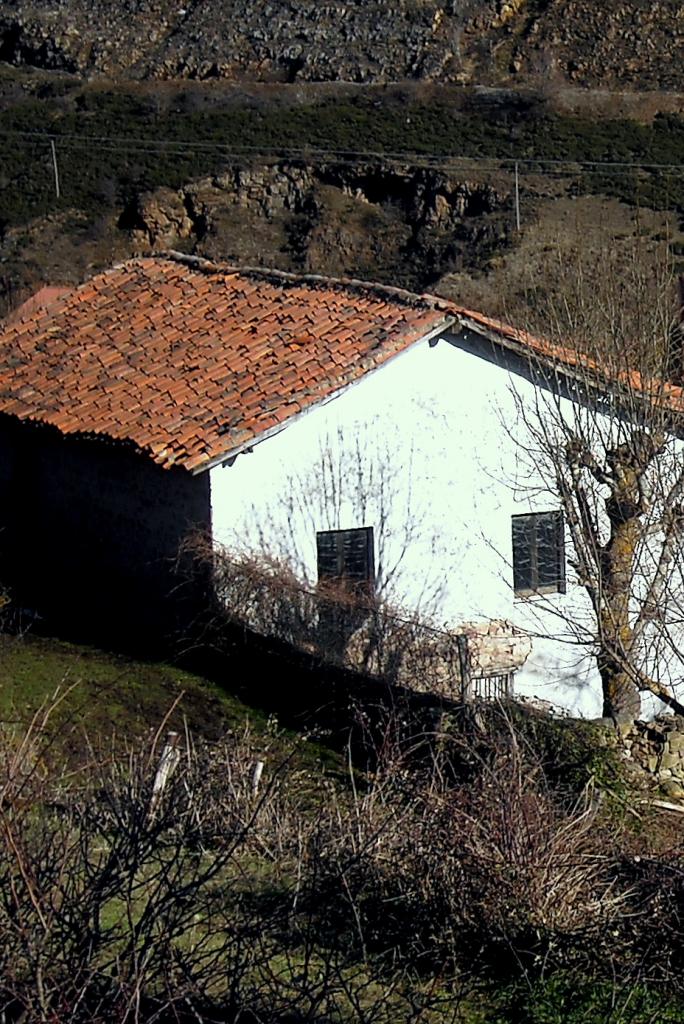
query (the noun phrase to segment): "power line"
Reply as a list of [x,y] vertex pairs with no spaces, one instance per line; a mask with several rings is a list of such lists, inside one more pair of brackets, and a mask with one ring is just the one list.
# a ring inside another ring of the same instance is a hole
[[0,129],[0,138],[48,143],[52,141],[74,148],[93,148],[107,152],[166,152],[172,155],[182,155],[191,152],[204,153],[215,152],[227,157],[234,156],[258,155],[300,158],[341,158],[348,161],[393,160],[419,166],[470,164],[493,170],[527,168],[542,174],[569,168],[585,170],[637,171],[662,171],[684,176],[684,164],[637,161],[585,160],[570,158],[487,156],[460,156],[448,153],[421,153],[415,150],[400,151],[360,150],[351,147],[333,148],[310,146],[294,147],[286,144],[242,145],[176,139],[130,138],[118,136],[87,136],[71,133],[54,133]]

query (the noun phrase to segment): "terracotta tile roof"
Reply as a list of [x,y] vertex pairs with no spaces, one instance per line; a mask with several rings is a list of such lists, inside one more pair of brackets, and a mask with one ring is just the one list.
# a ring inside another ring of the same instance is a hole
[[50,306],[55,301],[71,289],[65,286],[58,286],[44,285],[37,291],[10,313],[6,319],[5,323],[10,323],[21,319],[32,314],[39,309]]
[[455,311],[441,300],[359,282],[296,277],[264,271],[244,271],[170,258],[151,257],[131,260],[36,308],[27,308],[0,327],[0,412],[51,424],[65,434],[96,434],[132,442],[163,466],[179,465],[197,471],[237,450],[359,378],[417,340],[452,324]]
[[643,400],[673,411],[680,417],[684,408],[684,388],[670,381],[645,377],[637,370],[617,368],[610,361],[603,363],[567,343],[553,342],[474,311],[448,304],[461,326],[470,327],[491,339],[496,345],[517,351],[525,357],[534,360],[536,365],[546,365],[553,371],[560,370],[567,375],[572,375],[600,390],[636,393]]

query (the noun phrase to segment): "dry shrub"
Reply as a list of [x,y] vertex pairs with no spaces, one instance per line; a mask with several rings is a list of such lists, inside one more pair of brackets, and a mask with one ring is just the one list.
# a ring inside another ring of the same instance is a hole
[[215,551],[212,555],[215,593],[221,609],[229,622],[246,627],[267,636],[272,636],[298,646],[309,646],[316,637],[317,601],[315,596],[304,589],[287,563],[266,557],[261,558]]
[[[623,859],[620,865],[621,875],[634,892],[635,913],[622,923],[634,970],[644,981],[667,983],[673,992],[684,993],[681,965],[684,960],[684,847],[679,837],[677,846],[658,856],[633,854]],[[657,826],[657,822],[650,822],[649,827]]]
[[[43,795],[48,777],[48,770],[43,756],[46,752],[45,733],[50,718],[74,687],[65,686],[57,689],[53,696],[36,709],[27,727],[16,727],[9,723],[0,723],[0,811],[12,808],[29,806]],[[53,778],[51,787],[54,795],[59,788],[59,782]]]
[[466,928],[487,942],[500,942],[520,952],[565,947],[602,936],[622,911],[626,896],[616,892],[602,844],[596,810],[584,801],[570,812],[560,810],[546,788],[540,768],[532,769],[514,753],[498,755],[453,813],[460,880],[460,912]]
[[[532,754],[506,718],[486,757],[473,745],[476,766],[465,784],[451,762],[464,756],[451,735],[410,738],[405,722],[391,722],[371,778],[350,773],[349,790],[327,784],[286,756],[280,759],[246,729],[215,744],[195,745],[181,736],[177,761],[160,798],[153,798],[162,757],[160,736],[126,758],[68,780],[42,775],[37,726],[24,744],[16,737],[3,755],[15,764],[13,790],[0,803],[0,1009],[5,1021],[244,1021],[281,1022],[347,1020],[366,1024],[457,1021],[462,994],[454,979],[473,978],[479,966],[526,970],[532,978],[539,965],[575,965],[588,979],[610,970],[633,977],[629,957],[637,956],[639,979],[649,976],[648,949],[657,950],[659,978],[673,977],[681,952],[682,858],[626,868],[616,858],[599,813],[587,800],[573,807],[557,802]],[[263,776],[254,769],[266,759]]]
[[155,778],[164,756],[156,739],[145,749],[60,787],[57,802],[50,778],[37,782],[28,800],[5,802],[0,809],[0,1013],[4,1022],[209,1021],[278,1022],[344,1020],[373,1024],[416,1021],[437,1001],[443,1023],[457,1020],[461,994],[420,993],[409,988],[410,968],[398,963],[390,973],[331,939],[324,926],[315,927],[304,891],[323,893],[319,886],[320,852],[339,829],[353,823],[355,801],[333,801],[327,789],[311,809],[304,775],[285,762],[275,769],[270,764],[259,781],[254,770],[262,751],[247,731],[212,746],[179,745],[180,756],[160,798],[154,800]]
[[[224,1003],[260,950],[252,941],[255,927],[266,930],[265,921],[253,920],[221,895],[242,864],[257,855],[273,864],[283,854],[296,801],[285,795],[282,774],[269,770],[260,781],[255,774],[258,756],[248,731],[213,747],[185,745],[161,795],[154,792],[162,752],[157,738],[122,760],[99,766],[67,782],[37,773],[41,736],[35,724],[24,742],[14,740],[3,759],[15,762],[14,783],[6,785],[0,810],[0,1008],[5,1020],[67,1021],[194,1019],[190,1007]],[[297,790],[299,777],[293,772],[287,782]]]
[[630,894],[615,887],[612,860],[597,811],[586,800],[571,809],[559,805],[547,785],[540,766],[524,756],[512,733],[508,747],[495,750],[468,784],[455,784],[448,752],[435,759],[431,772],[420,772],[400,755],[381,768],[370,792],[361,797],[324,854],[329,877],[338,881],[340,902],[347,907],[348,928],[377,948],[397,947],[416,960],[441,963],[450,958],[463,965],[481,957],[494,963],[504,948],[517,960],[531,956],[563,956],[610,941],[610,928],[626,911]]

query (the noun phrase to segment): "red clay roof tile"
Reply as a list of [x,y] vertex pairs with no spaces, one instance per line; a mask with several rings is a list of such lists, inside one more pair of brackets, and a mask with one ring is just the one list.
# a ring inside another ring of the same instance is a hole
[[[597,365],[568,346],[555,345],[487,317],[430,296],[420,296],[377,285],[251,270],[238,271],[176,258],[147,258],[129,261],[66,293],[59,289],[41,293],[0,326],[0,412],[53,425],[62,432],[106,436],[131,442],[163,466],[179,465],[190,471],[201,471],[356,380],[420,338],[457,322],[528,356],[603,376]],[[667,383],[660,392],[662,400],[682,408],[683,389]],[[649,383],[633,373],[623,375],[628,386],[648,391]]]
[[67,286],[51,286],[47,285],[42,287],[30,297],[9,315],[6,322],[17,322],[25,318],[41,316],[49,306],[70,290]]
[[378,366],[413,341],[450,324],[454,318],[445,302],[380,286],[203,265],[177,259],[153,257],[133,260],[95,277],[83,285],[0,325],[0,412],[49,423],[65,433],[104,435],[131,441],[163,466],[179,465],[198,471],[235,451]]

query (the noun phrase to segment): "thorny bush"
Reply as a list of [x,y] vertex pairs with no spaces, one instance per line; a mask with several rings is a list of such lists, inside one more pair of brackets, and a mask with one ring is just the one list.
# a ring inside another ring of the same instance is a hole
[[371,788],[353,805],[353,815],[325,847],[323,859],[339,917],[364,948],[393,949],[430,967],[436,962],[502,964],[502,950],[514,967],[541,957],[562,959],[613,943],[613,929],[630,908],[631,892],[616,884],[612,838],[601,820],[600,810],[586,796],[570,808],[549,787],[539,764],[531,764],[511,732],[507,748],[494,749],[465,784],[456,782],[448,746],[435,756],[431,769],[419,780],[414,764],[399,752],[379,768]]
[[460,696],[460,666],[457,634],[435,628],[415,611],[394,607],[383,596],[350,586],[343,580],[321,580],[315,585],[306,585],[287,561],[263,555],[241,554],[212,546],[202,535],[194,535],[186,540],[187,553],[196,566],[210,569],[213,593],[216,599],[216,627],[226,622],[284,642],[319,657],[322,661],[349,668],[392,684],[453,698]]

